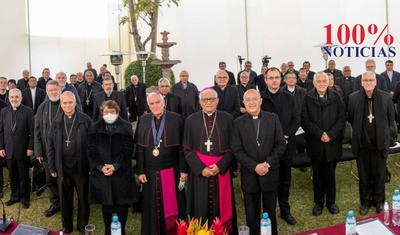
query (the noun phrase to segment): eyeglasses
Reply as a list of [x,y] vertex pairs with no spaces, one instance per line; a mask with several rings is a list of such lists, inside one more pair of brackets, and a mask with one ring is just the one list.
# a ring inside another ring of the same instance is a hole
[[320,84],[324,84],[328,83],[328,81],[324,79],[322,80],[316,80],[315,83]]
[[375,79],[362,79],[362,82],[367,83],[372,83],[376,81]]
[[275,80],[273,79],[277,80],[282,78],[280,76],[276,76],[274,77],[267,77],[268,80]]
[[203,98],[199,100],[204,103],[210,102],[211,103],[212,103],[216,101],[218,99],[214,97],[210,97],[212,98]]
[[259,100],[261,98],[255,97],[251,97],[253,98],[246,98],[245,97],[244,102],[248,103],[251,102],[255,102]]
[[220,80],[227,79],[229,78],[226,76],[219,76],[216,78]]

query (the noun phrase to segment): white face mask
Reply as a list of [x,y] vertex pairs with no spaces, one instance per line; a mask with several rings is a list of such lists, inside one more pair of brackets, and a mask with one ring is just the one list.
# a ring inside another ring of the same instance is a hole
[[110,124],[114,123],[117,119],[118,118],[118,114],[113,114],[109,113],[107,114],[102,116],[103,120],[107,123]]

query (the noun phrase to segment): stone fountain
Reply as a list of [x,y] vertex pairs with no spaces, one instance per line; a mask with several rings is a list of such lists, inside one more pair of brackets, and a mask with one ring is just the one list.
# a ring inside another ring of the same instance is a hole
[[157,47],[161,48],[162,60],[160,61],[153,61],[152,64],[155,65],[160,66],[162,70],[163,77],[168,78],[171,82],[171,67],[172,67],[176,64],[181,63],[181,61],[179,60],[170,60],[169,57],[170,56],[169,52],[169,48],[177,44],[176,42],[168,42],[168,36],[169,32],[168,32],[164,30],[164,31],[160,33],[162,36],[162,42],[160,43],[156,43]]

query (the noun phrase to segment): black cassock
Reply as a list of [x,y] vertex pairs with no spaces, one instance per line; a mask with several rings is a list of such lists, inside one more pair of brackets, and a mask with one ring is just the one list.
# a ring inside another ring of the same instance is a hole
[[166,115],[165,124],[161,138],[162,142],[160,144],[158,157],[153,155],[153,151],[155,148],[152,131],[152,119],[155,117],[150,113],[139,118],[136,134],[137,152],[138,175],[145,174],[148,182],[143,184],[142,198],[142,213],[141,234],[147,234],[152,235],[159,234],[175,235],[177,226],[176,222],[178,218],[182,219],[186,219],[185,198],[185,190],[180,191],[178,187],[180,180],[180,172],[187,173],[187,167],[182,150],[181,143],[183,128],[183,120],[180,115],[166,110],[163,115]]
[[[187,212],[189,216],[200,219],[204,222],[208,219],[210,225],[213,219],[220,218],[229,234],[237,234],[237,226],[234,193],[232,182],[229,169],[234,157],[230,147],[230,142],[232,130],[232,123],[233,119],[231,115],[222,111],[215,111],[213,115],[209,116],[201,111],[190,116],[186,119],[183,143],[186,160],[189,166],[187,201]],[[218,175],[206,178],[201,173],[204,168],[212,164],[204,163],[204,159],[209,162],[215,162],[221,172]],[[212,136],[209,141],[213,143],[210,146],[210,151],[207,151],[207,133]],[[215,115],[217,115],[214,127],[212,128]],[[204,127],[207,126],[207,131]]]

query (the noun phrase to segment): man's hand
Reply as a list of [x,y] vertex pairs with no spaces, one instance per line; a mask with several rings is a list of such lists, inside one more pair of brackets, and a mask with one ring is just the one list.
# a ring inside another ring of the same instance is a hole
[[28,157],[32,156],[34,152],[32,151],[34,150],[30,150],[28,149],[26,153],[26,154]]
[[326,132],[323,132],[323,135],[321,137],[321,141],[326,143],[330,142],[330,139]]
[[38,160],[39,164],[41,164],[43,160],[43,157],[41,156],[37,156],[36,159]]
[[255,171],[259,176],[263,176],[267,174],[269,172],[269,168],[267,163],[265,162],[261,163],[260,163],[256,166]]
[[53,172],[55,173],[51,173],[51,176],[55,178],[57,177],[57,172]]
[[204,177],[208,177],[213,176],[213,173],[209,167],[205,167],[201,173]]
[[114,166],[111,164],[104,164],[106,165],[102,168],[102,172],[103,172],[105,176],[111,176],[115,170]]
[[146,183],[147,181],[146,175],[144,174],[140,174],[138,177],[139,181],[142,183]]
[[186,181],[188,176],[188,174],[186,173],[180,173],[180,180],[182,181]]
[[4,158],[6,155],[5,150],[3,149],[1,150],[0,151],[0,157]]
[[213,176],[218,174],[220,171],[217,165],[216,164],[212,164],[214,165],[209,166],[210,170],[213,172]]

